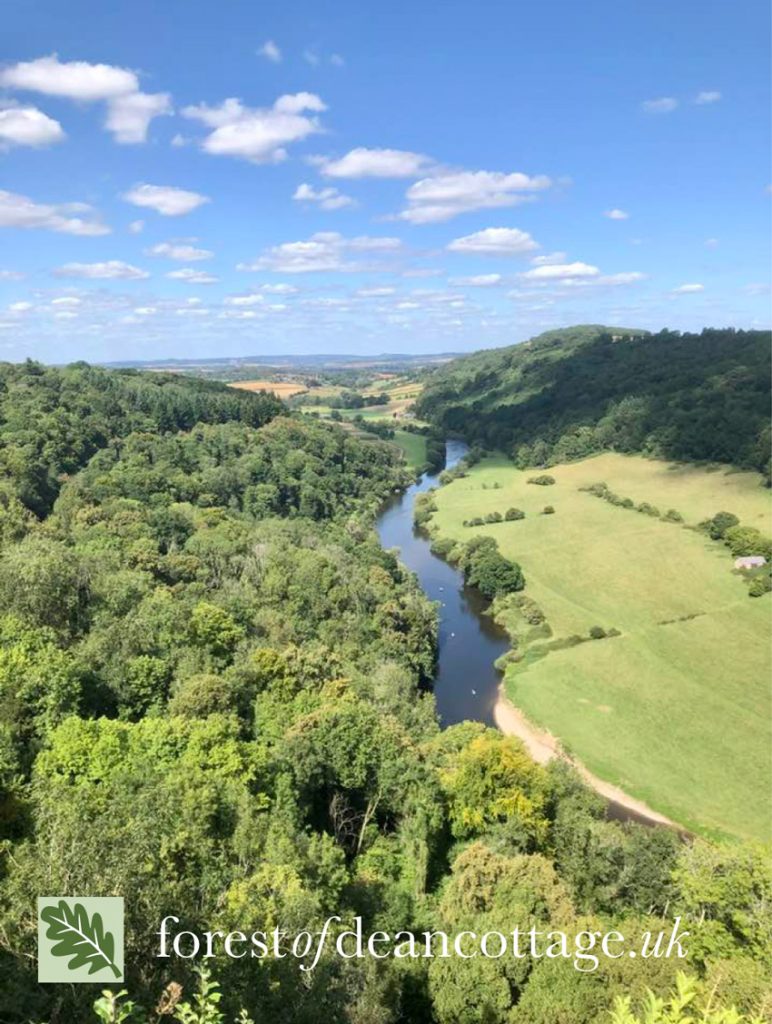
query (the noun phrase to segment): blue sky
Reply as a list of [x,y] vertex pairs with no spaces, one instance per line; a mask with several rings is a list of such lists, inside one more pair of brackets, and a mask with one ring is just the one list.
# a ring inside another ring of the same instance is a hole
[[644,328],[769,325],[770,96],[769,9],[766,0],[658,0],[646,3],[492,0],[411,3],[164,0],[111,4],[98,0],[4,0],[0,66],[0,358],[57,361],[326,352],[353,353],[457,351],[508,344],[564,323],[601,322]]

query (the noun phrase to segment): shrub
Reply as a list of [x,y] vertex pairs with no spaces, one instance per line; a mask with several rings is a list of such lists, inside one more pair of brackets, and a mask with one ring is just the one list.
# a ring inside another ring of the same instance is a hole
[[669,509],[662,517],[664,521],[680,523],[684,521],[682,516],[677,510],[673,509]]
[[749,586],[748,592],[750,597],[757,597],[762,596],[766,593],[772,592],[772,577],[768,575],[753,579]]
[[548,505],[543,508],[542,513],[544,515],[549,515],[555,513],[555,509],[552,505]]
[[487,513],[485,517],[485,523],[498,523],[502,521],[502,514],[496,511],[492,511],[494,512]]
[[642,502],[637,507],[637,511],[644,514],[654,517],[659,517],[660,514],[657,508],[647,502]]
[[505,517],[506,521],[520,520],[525,518],[525,514],[522,510],[515,508],[510,508],[505,512]]
[[554,477],[548,474],[542,474],[537,476],[528,478],[527,483],[542,486],[554,485],[556,481]]
[[707,530],[710,537],[715,540],[723,539],[727,531],[731,528],[739,525],[739,519],[734,514],[723,511],[721,511],[708,520],[699,525]]
[[589,636],[593,639],[601,639],[606,638],[607,634],[604,628],[597,625],[594,625],[589,631]]

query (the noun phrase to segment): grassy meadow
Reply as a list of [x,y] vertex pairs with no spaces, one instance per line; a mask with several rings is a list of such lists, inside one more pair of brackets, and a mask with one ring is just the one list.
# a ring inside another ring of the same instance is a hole
[[394,443],[400,447],[405,455],[407,463],[413,469],[418,469],[425,465],[427,456],[427,442],[424,436],[406,431],[397,429],[394,434]]
[[[543,611],[550,629],[529,627],[516,611],[506,623],[519,640],[523,660],[507,667],[506,692],[531,720],[553,733],[596,774],[618,785],[691,829],[766,839],[772,827],[769,756],[772,702],[769,685],[772,669],[769,646],[770,598],[750,598],[726,547],[687,527],[722,510],[735,513],[742,522],[770,534],[770,499],[757,474],[674,465],[633,456],[607,454],[550,469],[555,486],[530,486],[526,480],[540,471],[518,471],[506,458],[488,458],[464,477],[439,490],[433,528],[440,534],[466,540],[479,532],[495,536],[503,554],[521,563],[526,577],[526,593]],[[671,523],[610,504],[578,488],[602,481],[621,496],[680,512],[686,524]],[[504,512],[512,505],[525,511],[526,519],[465,529],[462,521],[494,511]],[[621,635],[550,650],[549,645],[576,635],[585,637],[593,625],[620,630]],[[546,504],[554,507],[555,515],[539,514]]]

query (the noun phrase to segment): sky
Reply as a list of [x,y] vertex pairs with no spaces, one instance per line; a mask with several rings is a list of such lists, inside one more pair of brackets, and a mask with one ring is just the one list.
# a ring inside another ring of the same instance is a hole
[[0,61],[0,359],[70,362],[322,353],[440,353],[502,346],[572,322],[699,331],[705,326],[762,327],[770,323],[770,12],[767,0],[651,0],[644,2],[554,0],[391,1],[159,0],[4,0]]

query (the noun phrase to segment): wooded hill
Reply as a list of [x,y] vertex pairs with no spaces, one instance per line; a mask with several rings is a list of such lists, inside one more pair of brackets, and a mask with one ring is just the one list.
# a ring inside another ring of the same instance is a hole
[[725,462],[770,473],[770,332],[706,329],[695,335],[663,330],[657,334],[588,324],[544,333],[522,344],[480,352],[454,361],[433,373],[417,403],[417,413],[445,431],[513,455],[520,465],[547,465],[578,459],[602,450],[643,453],[679,460]]

